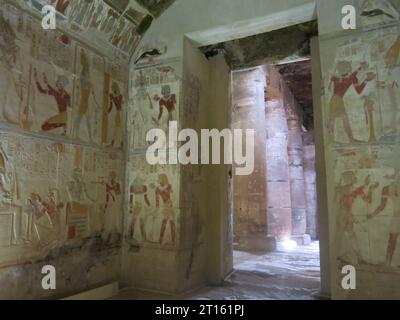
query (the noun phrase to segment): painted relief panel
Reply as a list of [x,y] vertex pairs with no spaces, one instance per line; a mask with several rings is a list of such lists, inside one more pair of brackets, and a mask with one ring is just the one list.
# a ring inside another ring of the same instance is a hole
[[111,1],[106,2],[101,0],[76,0],[72,1],[60,0],[27,0],[26,3],[35,10],[41,12],[43,6],[49,4],[54,5],[57,11],[57,21],[70,30],[83,36],[87,36],[91,42],[108,45],[123,52],[127,57],[131,54],[140,40],[140,36],[138,28],[142,21],[147,17],[145,13],[139,12],[132,8],[126,9],[127,3]]
[[399,168],[393,157],[394,154],[400,155],[398,148],[391,146],[381,146],[379,147],[360,147],[336,149],[334,153],[334,165],[333,169],[335,176],[333,187],[333,196],[336,215],[336,229],[335,238],[336,258],[341,263],[357,265],[359,268],[368,270],[373,266],[379,265],[382,272],[399,272],[400,258],[400,248],[397,244],[398,236],[400,229],[398,211]]
[[132,72],[132,84],[131,95],[133,111],[130,111],[129,120],[131,132],[129,132],[130,142],[130,150],[140,152],[145,150],[149,144],[146,141],[146,135],[149,130],[155,128],[161,129],[167,134],[170,121],[179,121],[179,104],[181,88],[180,81],[173,67],[166,65],[162,66],[136,70]]
[[19,262],[42,257],[54,248],[60,248],[69,242],[80,241],[96,236],[101,236],[108,240],[120,237],[122,226],[122,208],[123,184],[122,157],[120,153],[108,152],[95,149],[1,132],[0,151],[0,251],[1,263]]
[[0,121],[28,132],[36,132],[68,138],[82,142],[118,148],[123,147],[126,105],[127,101],[126,96],[127,89],[125,85],[128,72],[123,75],[121,69],[115,62],[110,63],[104,58],[79,45],[68,36],[57,31],[46,31],[41,28],[40,21],[32,18],[11,5],[7,4],[0,14],[1,29],[0,34],[1,51],[0,70]]
[[158,165],[152,166],[147,163],[145,156],[133,156],[129,161],[127,169],[128,185],[127,184],[128,193],[127,197],[128,201],[129,212],[126,223],[128,243],[132,245],[140,244],[147,246],[175,246],[178,242],[179,218],[180,214],[179,203],[180,192],[179,173],[179,165]]
[[75,97],[73,113],[73,117],[74,121],[71,125],[71,134],[72,138],[95,143],[94,137],[99,137],[98,132],[100,128],[100,117],[103,111],[101,106],[102,94],[105,88],[101,82],[100,83],[94,80],[104,75],[105,68],[103,59],[81,47],[77,46],[76,48],[75,67],[75,73],[77,76],[77,81],[75,89],[77,93]]
[[[399,80],[400,37],[397,29],[391,29],[367,33],[360,37],[348,39],[340,43],[333,58],[333,65],[326,66],[330,71],[329,75],[325,75],[325,101],[328,108],[327,126],[330,142],[338,144],[364,144],[391,143],[400,141],[398,121],[399,114],[398,109],[399,90],[397,84]],[[332,56],[328,52],[326,56]]]
[[400,73],[398,72],[400,63],[400,37],[398,27],[365,32],[354,37],[344,37],[321,42],[321,51],[324,85],[324,118],[328,176],[328,181],[333,181],[328,186],[333,239],[334,243],[334,256],[339,275],[342,266],[348,264],[354,265],[358,271],[379,273],[387,275],[400,274],[400,251],[399,198],[400,178],[399,174],[400,138],[399,115]]

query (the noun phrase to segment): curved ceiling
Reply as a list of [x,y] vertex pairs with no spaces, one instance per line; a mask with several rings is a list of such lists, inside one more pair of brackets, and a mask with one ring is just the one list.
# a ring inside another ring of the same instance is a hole
[[83,39],[90,44],[109,52],[118,52],[127,58],[130,58],[137,47],[144,34],[150,26],[153,20],[160,16],[175,0],[18,0],[11,2],[16,2],[39,15],[45,5],[53,5],[57,12],[57,23],[62,25],[65,30]]

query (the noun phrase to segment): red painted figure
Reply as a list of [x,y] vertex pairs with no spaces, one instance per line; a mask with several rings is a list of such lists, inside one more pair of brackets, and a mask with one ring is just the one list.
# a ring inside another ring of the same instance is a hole
[[121,136],[122,132],[122,118],[121,113],[123,102],[123,97],[120,90],[118,83],[114,82],[112,84],[112,93],[109,94],[110,99],[110,103],[108,111],[108,114],[110,114],[114,105],[116,110],[114,120],[113,135],[112,133],[111,147],[112,145],[113,147],[116,142],[122,146],[123,146],[123,141]]
[[156,95],[154,99],[159,102],[159,114],[157,118],[158,119],[153,118],[153,121],[158,124],[163,114],[163,109],[166,108],[168,112],[168,122],[173,120],[172,114],[175,109],[176,101],[176,96],[175,94],[171,94],[171,89],[169,85],[164,85],[162,88],[162,93],[163,97],[161,98]]
[[108,182],[104,182],[104,184],[106,188],[106,201],[104,209],[104,214],[106,214],[108,206],[111,201],[114,202],[116,201],[116,197],[121,194],[121,189],[120,184],[116,181],[117,175],[118,174],[114,171],[113,170],[110,174],[109,180]]
[[159,186],[155,189],[156,197],[156,207],[159,208],[160,206],[160,199],[161,199],[164,207],[162,208],[161,212],[163,216],[163,220],[160,233],[159,243],[162,244],[167,224],[170,223],[170,226],[172,242],[175,243],[175,225],[174,218],[175,220],[173,205],[171,197],[172,192],[172,187],[169,183],[166,174],[159,174]]
[[333,94],[330,103],[330,112],[328,124],[328,129],[331,135],[334,133],[334,128],[336,119],[339,118],[343,121],[343,125],[350,142],[358,142],[353,136],[352,130],[345,106],[344,99],[345,94],[347,93],[351,86],[353,86],[358,94],[361,94],[369,81],[373,79],[369,77],[360,84],[357,77],[358,71],[365,67],[363,63],[357,71],[351,72],[351,63],[346,61],[341,61],[337,63],[336,71],[338,74],[331,76],[331,84],[333,84]]
[[386,263],[389,267],[392,263],[393,257],[396,249],[400,231],[400,191],[399,176],[399,172],[393,176],[388,178],[393,179],[393,182],[382,189],[381,196],[381,201],[379,205],[373,213],[367,216],[370,219],[382,213],[387,206],[389,199],[392,199],[394,212],[391,221],[390,225],[390,229],[387,247],[386,254]]
[[[342,173],[342,179],[346,180],[343,186],[342,181],[340,185],[336,187],[336,191],[335,200],[339,200],[340,207],[337,212],[336,233],[336,239],[337,259],[338,259],[344,262],[351,262],[358,263],[363,262],[361,255],[361,251],[354,228],[354,224],[358,222],[355,217],[353,211],[353,204],[357,198],[361,198],[365,203],[370,204],[372,201],[372,192],[380,185],[377,183],[371,185],[371,179],[368,175],[365,179],[364,184],[356,187],[357,179],[356,175],[353,171]],[[349,257],[347,252],[345,253],[341,251],[345,249],[351,251],[351,257],[356,257],[358,261],[349,261]],[[347,245],[342,245],[347,235]]]
[[43,80],[45,84],[43,88],[38,79],[37,74],[36,68],[34,71],[34,75],[37,88],[40,93],[49,95],[54,97],[58,108],[59,114],[51,117],[45,121],[42,125],[42,131],[49,131],[58,128],[64,128],[63,134],[66,135],[67,125],[67,108],[71,106],[71,98],[68,92],[64,89],[67,84],[68,86],[68,79],[64,76],[59,76],[56,82],[56,89],[51,86],[48,82],[45,74],[43,74]]
[[56,6],[56,10],[60,13],[64,15],[65,15],[66,10],[68,7],[70,3],[70,1],[68,0],[58,0]]

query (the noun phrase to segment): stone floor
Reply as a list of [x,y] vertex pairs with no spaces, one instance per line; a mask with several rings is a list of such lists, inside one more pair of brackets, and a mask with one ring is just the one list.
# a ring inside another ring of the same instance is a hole
[[234,272],[226,281],[223,286],[217,287],[205,287],[185,296],[166,296],[159,294],[128,290],[122,292],[112,299],[130,300],[135,299],[148,299],[152,300],[165,299],[222,300],[252,299],[273,300],[297,300],[314,299],[312,294],[318,291],[320,279],[319,258],[319,246],[318,242],[314,242],[308,246],[298,246],[292,249],[279,243],[277,251],[267,254],[268,255],[235,251],[234,254]]

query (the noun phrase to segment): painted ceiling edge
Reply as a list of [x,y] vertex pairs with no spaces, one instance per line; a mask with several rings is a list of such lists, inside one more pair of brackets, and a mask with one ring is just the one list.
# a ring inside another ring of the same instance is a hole
[[58,31],[68,35],[70,38],[83,43],[102,56],[120,59],[128,64],[131,63],[132,58],[137,51],[141,40],[156,18],[160,17],[163,13],[176,0],[167,0],[160,2],[157,0],[95,0],[91,1],[81,0],[76,0],[73,2],[42,0],[0,0],[0,4],[10,5],[39,20],[43,18],[42,9],[44,5],[54,3],[57,13],[57,27]]

